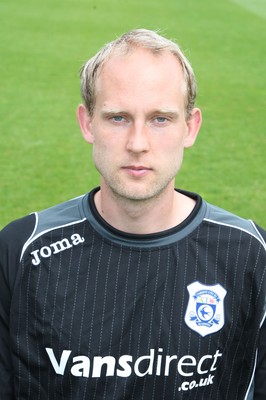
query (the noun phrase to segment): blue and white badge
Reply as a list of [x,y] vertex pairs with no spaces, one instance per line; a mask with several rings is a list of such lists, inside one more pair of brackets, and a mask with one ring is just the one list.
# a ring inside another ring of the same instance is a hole
[[197,281],[187,286],[189,294],[189,299],[185,317],[186,324],[193,330],[197,332],[203,337],[218,331],[224,326],[224,301],[227,291],[219,284],[211,286],[202,284]]

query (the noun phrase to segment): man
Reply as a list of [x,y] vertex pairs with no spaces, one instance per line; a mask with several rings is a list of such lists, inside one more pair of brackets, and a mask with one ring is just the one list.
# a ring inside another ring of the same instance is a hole
[[151,31],[141,29],[129,32],[106,46],[84,65],[81,74],[81,86],[84,103],[78,107],[77,116],[84,137],[92,146],[95,165],[100,174],[100,187],[85,195],[11,223],[0,234],[1,251],[0,256],[0,322],[1,326],[0,373],[1,399],[170,399],[225,400],[264,399],[266,395],[265,368],[265,232],[253,223],[206,203],[199,195],[175,189],[174,180],[182,162],[183,150],[193,145],[201,125],[201,111],[195,107],[196,85],[192,68],[176,44]]

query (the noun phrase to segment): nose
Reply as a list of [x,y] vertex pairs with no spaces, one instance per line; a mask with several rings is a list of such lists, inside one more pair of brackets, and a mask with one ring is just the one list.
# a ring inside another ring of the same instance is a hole
[[127,146],[127,150],[136,153],[146,152],[148,151],[150,147],[149,140],[148,127],[144,124],[146,123],[139,122],[135,122],[131,127],[128,134]]

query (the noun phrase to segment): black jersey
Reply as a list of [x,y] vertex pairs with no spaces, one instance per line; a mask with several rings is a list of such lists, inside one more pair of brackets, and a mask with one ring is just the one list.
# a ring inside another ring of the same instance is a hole
[[91,193],[16,221],[7,226],[0,234],[0,399],[65,400],[106,399],[165,400],[178,399],[215,400],[266,399],[265,344],[265,310],[266,280],[265,233],[252,222],[245,220],[207,203],[197,195],[181,192],[196,199],[197,203],[191,215],[177,227],[160,233],[145,235],[127,234],[110,227],[97,213]]

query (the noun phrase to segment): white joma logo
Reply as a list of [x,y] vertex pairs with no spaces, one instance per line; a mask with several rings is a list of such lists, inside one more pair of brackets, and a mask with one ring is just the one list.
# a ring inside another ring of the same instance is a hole
[[78,234],[74,233],[70,238],[71,239],[65,238],[62,239],[62,240],[52,243],[48,246],[44,246],[40,249],[34,250],[31,254],[33,258],[32,260],[32,264],[35,265],[39,265],[41,261],[41,258],[49,258],[52,254],[56,254],[68,249],[72,248],[72,247],[84,242],[86,240]]

